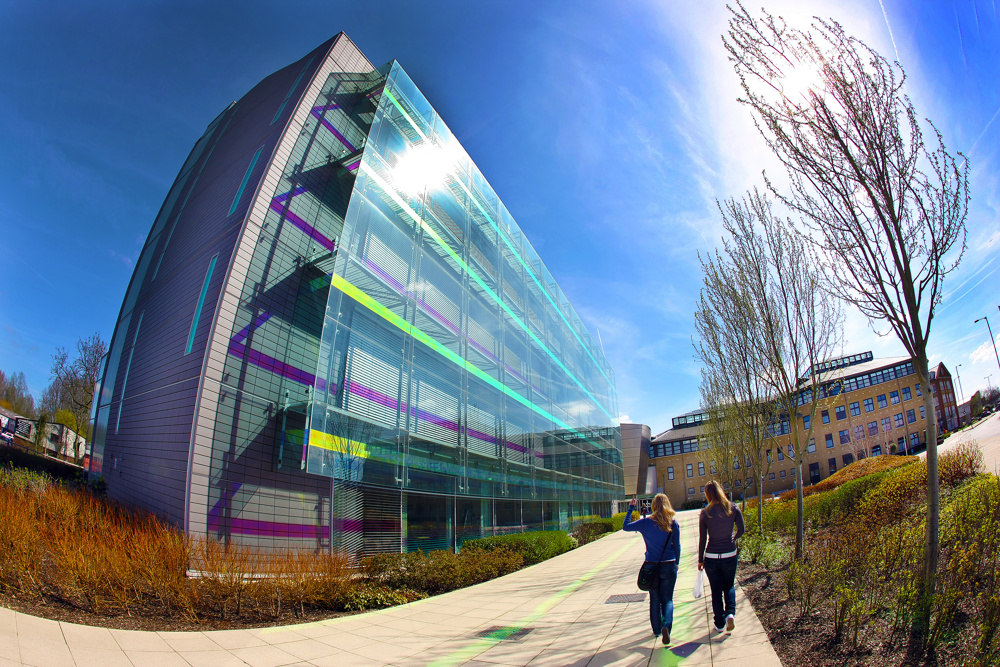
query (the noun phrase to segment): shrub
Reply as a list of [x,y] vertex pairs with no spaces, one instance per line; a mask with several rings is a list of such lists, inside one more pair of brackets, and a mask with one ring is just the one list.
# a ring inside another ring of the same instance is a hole
[[769,568],[783,562],[787,555],[786,551],[777,540],[770,539],[758,533],[746,534],[740,539],[740,553],[742,558],[754,564],[759,564]]
[[337,599],[337,606],[346,611],[360,611],[375,609],[404,604],[420,597],[416,594],[394,589],[373,582],[360,582],[343,592]]
[[960,444],[939,457],[939,476],[940,482],[943,486],[954,487],[966,480],[983,471],[983,455],[977,441],[973,441]]
[[412,589],[429,594],[437,594],[483,582],[520,569],[524,563],[523,555],[514,551],[508,544],[487,550],[464,550],[458,554],[447,551],[433,551],[427,554],[421,551],[402,554],[380,554],[363,559],[361,565],[365,578],[373,583],[396,589]]
[[[854,462],[838,471],[829,477],[815,484],[803,488],[803,497],[831,490],[847,482],[867,476],[874,473],[890,471],[915,463],[918,459],[913,456],[899,457],[901,456],[882,455],[882,456],[871,457]],[[796,496],[796,489],[791,489],[781,494],[777,499],[781,500],[794,500]]]
[[686,510],[701,509],[705,503],[701,500],[695,499],[688,499],[681,503],[680,509],[681,511]]
[[617,531],[622,529],[625,520],[626,512],[620,512],[615,514],[611,518],[613,531]]
[[535,531],[523,533],[495,536],[466,541],[462,546],[462,552],[486,552],[505,547],[509,547],[513,551],[523,556],[525,566],[532,565],[569,551],[574,546],[566,532],[560,531]]
[[572,531],[571,535],[577,539],[579,545],[583,545],[593,541],[608,533],[613,532],[614,526],[612,519],[600,519],[584,523],[577,527]]

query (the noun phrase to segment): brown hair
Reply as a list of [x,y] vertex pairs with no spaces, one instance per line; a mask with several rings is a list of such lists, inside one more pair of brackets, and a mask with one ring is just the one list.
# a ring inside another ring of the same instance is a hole
[[720,483],[716,480],[711,480],[705,488],[705,494],[708,504],[706,511],[710,513],[713,507],[718,506],[722,508],[726,515],[732,515],[732,505],[725,493]]
[[665,494],[660,493],[655,496],[652,502],[652,513],[651,518],[660,528],[667,532],[671,532],[672,528],[672,523],[675,513],[669,500]]

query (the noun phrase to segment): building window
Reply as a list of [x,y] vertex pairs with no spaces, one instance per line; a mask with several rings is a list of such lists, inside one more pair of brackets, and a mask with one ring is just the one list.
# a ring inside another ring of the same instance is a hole
[[887,404],[886,395],[882,394],[883,395],[878,395],[877,398],[879,408],[883,408],[887,407]]
[[667,477],[669,481],[673,481],[674,479],[674,469],[672,466],[667,468]]
[[897,391],[891,391],[889,397],[890,395],[890,400],[893,405],[897,405],[900,401],[899,392]]
[[729,482],[728,481],[723,484],[725,490],[729,490],[730,486]]
[[859,425],[854,427],[854,440],[860,440],[864,439],[865,435],[864,425]]
[[887,432],[891,430],[891,425],[889,417],[885,417],[881,419],[882,431]]
[[794,456],[793,449],[792,445],[789,445],[788,448],[787,453],[789,458],[794,460]]
[[910,433],[910,444],[911,448],[917,448],[919,445],[919,437],[917,433]]
[[734,458],[733,467],[734,470],[739,470],[740,468],[740,463],[738,459],[739,458]]
[[688,494],[689,496],[693,496],[695,493],[695,488],[693,487],[689,487],[688,490]]
[[700,493],[704,493],[705,488],[704,486],[700,486]]
[[769,480],[771,481],[775,480],[775,474],[774,472],[770,472],[769,475]]
[[875,408],[873,399],[867,397],[864,401],[865,412],[873,412]]
[[841,420],[846,419],[846,410],[844,406],[836,406],[835,410],[837,421]]
[[878,421],[872,421],[868,423],[868,436],[876,436],[878,433]]
[[823,410],[821,413],[822,421],[823,424],[829,424],[830,422],[829,412],[827,410]]
[[861,414],[860,403],[858,402],[854,402],[850,404],[850,412],[852,416],[858,416]]
[[882,453],[880,444],[872,447],[872,456],[880,456]]
[[832,434],[827,434],[825,435],[825,439],[826,447],[831,449],[834,445],[833,438]]
[[716,467],[714,462],[710,462],[710,464],[709,468],[710,474],[715,475],[717,472]]
[[837,469],[837,465],[836,458],[831,458],[828,460],[829,468],[829,472],[831,475],[835,473]]
[[903,451],[905,448],[905,438],[903,437],[899,437],[897,441],[897,451]]
[[699,476],[705,476],[705,467],[703,462],[699,462],[698,465]]
[[922,396],[921,388],[919,383],[916,383],[915,388],[917,396]]
[[916,419],[915,410],[911,409],[906,412],[907,419],[907,423],[911,423],[909,424],[915,423]]
[[741,480],[737,479],[735,482],[735,486],[737,487],[741,487],[742,485],[742,484]]
[[902,413],[898,413],[894,416],[894,420],[896,428],[901,428],[904,424],[904,419]]
[[921,405],[919,408],[921,417],[921,419],[926,419],[925,412],[925,406]]
[[786,476],[786,470],[782,469],[779,476],[782,478],[785,478]]
[[846,444],[850,442],[849,430],[845,429],[840,431],[839,432],[839,440],[840,444]]
[[816,449],[815,439],[810,439],[810,441],[807,450],[808,453],[815,453]]
[[854,462],[853,461],[853,455],[851,454],[845,454],[842,457],[843,463],[846,467],[847,466]]
[[808,431],[810,427],[811,419],[810,415],[805,415],[804,414],[803,419],[804,430]]
[[857,453],[857,460],[860,461],[865,459],[866,455],[864,451],[862,450]]
[[694,474],[693,464],[687,464],[687,477],[689,478],[693,478]]
[[778,447],[777,454],[778,461],[784,461],[784,455],[783,451],[779,448]]
[[906,400],[910,400],[912,396],[910,388],[907,386],[902,389],[903,399]]

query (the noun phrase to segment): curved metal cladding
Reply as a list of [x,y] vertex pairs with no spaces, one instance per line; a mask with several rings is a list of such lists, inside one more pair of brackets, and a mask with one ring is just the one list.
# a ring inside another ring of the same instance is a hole
[[460,547],[463,540],[501,532],[569,526],[576,517],[610,512],[610,502],[624,487],[614,376],[601,350],[483,175],[399,65],[392,62],[358,171],[335,264],[312,398],[289,409],[289,416],[298,413],[305,444],[301,455],[307,472],[334,477],[334,546],[356,552]]
[[[92,472],[104,474],[111,497],[149,509],[169,520],[204,532],[206,511],[189,520],[189,508],[209,503],[209,485],[219,494],[232,489],[226,466],[246,468],[249,455],[259,468],[246,476],[274,488],[272,456],[252,449],[251,442],[264,447],[249,431],[270,429],[281,391],[280,381],[265,382],[228,364],[230,346],[248,362],[262,358],[260,339],[267,338],[275,346],[289,346],[288,331],[270,328],[253,339],[232,343],[234,334],[247,325],[239,318],[271,295],[294,290],[298,277],[285,270],[287,256],[309,253],[309,244],[293,237],[302,231],[264,226],[268,208],[265,192],[274,188],[311,113],[299,103],[310,93],[312,97],[333,70],[368,74],[374,68],[342,33],[297,62],[267,77],[213,121],[191,152],[156,219],[137,264],[114,333],[97,394]],[[274,246],[270,259],[260,258],[260,246]],[[250,426],[229,426],[242,419]],[[316,495],[317,484],[304,485]]]

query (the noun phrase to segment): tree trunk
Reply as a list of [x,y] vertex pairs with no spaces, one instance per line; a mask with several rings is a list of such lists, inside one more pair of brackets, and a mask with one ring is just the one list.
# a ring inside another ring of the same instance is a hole
[[927,519],[926,523],[924,565],[923,575],[919,585],[918,609],[915,619],[920,636],[925,638],[928,632],[939,554],[939,516],[940,512],[937,437],[937,422],[930,382],[928,364],[925,352],[916,361],[918,379],[922,386],[927,428],[926,432],[927,490]]
[[758,501],[757,514],[758,526],[760,534],[763,535],[763,511],[764,493],[763,489],[764,483],[764,475],[762,472],[759,476],[758,495]]
[[796,467],[796,491],[797,514],[795,557],[796,560],[801,559],[803,554],[804,528],[804,499],[802,483],[802,464],[800,461]]

